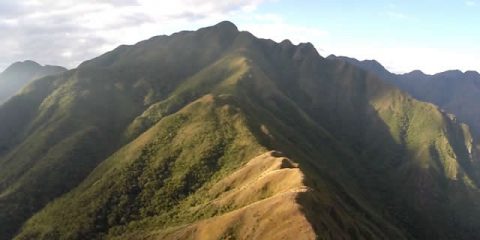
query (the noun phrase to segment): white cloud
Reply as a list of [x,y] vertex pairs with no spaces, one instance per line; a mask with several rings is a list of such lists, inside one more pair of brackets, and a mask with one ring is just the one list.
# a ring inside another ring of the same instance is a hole
[[251,32],[251,33],[260,38],[272,39],[277,42],[280,42],[286,39],[290,40],[294,44],[298,44],[304,42],[311,42],[316,46],[317,50],[320,54],[324,54],[322,47],[324,40],[329,38],[330,35],[328,31],[322,29],[317,27],[311,27],[299,25],[287,22],[285,19],[278,15],[274,14],[257,14],[240,19],[239,29]]
[[297,44],[303,42],[308,42],[321,40],[323,38],[328,37],[328,32],[316,28],[299,26],[291,24],[285,23],[262,23],[258,24],[244,25],[244,30],[247,30],[253,34],[258,37],[270,39],[274,40],[278,42],[287,39],[291,40],[293,43]]
[[73,55],[72,51],[67,51],[69,50],[62,52],[61,55],[62,57],[67,58],[67,59],[72,57]]
[[[264,2],[276,0],[232,0],[228,1],[206,0],[185,0],[171,1],[147,0],[27,0],[23,1],[13,0],[0,0],[0,66],[0,70],[15,61],[30,59],[46,64],[54,64],[73,67],[83,61],[97,56],[121,44],[132,44],[156,35],[173,33],[182,30],[192,30],[213,24],[226,19],[234,20],[239,29],[249,31],[259,37],[272,39],[278,42],[289,38],[293,43],[312,42],[322,56],[331,54],[351,56],[361,59],[376,59],[394,72],[405,72],[418,69],[431,73],[452,69],[471,70],[480,70],[473,64],[478,63],[479,50],[464,47],[456,49],[448,48],[438,48],[400,45],[389,45],[379,42],[362,42],[350,35],[336,36],[340,29],[326,29],[313,23],[308,26],[291,22],[279,15],[258,12],[257,7]],[[396,5],[390,4],[381,14],[385,17],[415,20],[400,11]],[[475,4],[474,0],[467,0],[466,5]],[[374,35],[369,41],[375,41]]]
[[229,18],[233,15],[252,12],[263,0],[235,0],[227,1],[205,0],[180,0],[176,1],[136,0],[32,0],[21,1],[13,0],[0,0],[0,38],[3,42],[0,46],[0,70],[15,61],[30,59],[46,64],[55,64],[74,67],[82,61],[96,56],[121,44],[131,44],[159,34],[169,34],[178,30],[193,29],[203,26],[210,25]]
[[475,6],[476,5],[476,1],[472,0],[469,0],[465,1],[465,4],[470,7]]
[[331,54],[339,56],[346,56],[358,58],[359,60],[372,59],[376,59],[389,70],[396,73],[404,73],[419,69],[427,73],[433,74],[451,69],[459,69],[464,71],[471,70],[478,70],[478,61],[475,56],[480,56],[480,52],[474,53],[474,49],[435,48],[424,46],[401,45],[401,43],[395,44],[384,44],[379,42],[375,42],[374,38],[367,42],[347,38],[341,39],[326,30],[323,30],[319,27],[309,27],[301,26],[289,23],[279,15],[271,14],[263,14],[250,17],[244,17],[239,25],[239,29],[249,31],[258,37],[268,38],[279,42],[287,38],[296,44],[303,42],[312,42],[315,46],[320,54],[325,57]]

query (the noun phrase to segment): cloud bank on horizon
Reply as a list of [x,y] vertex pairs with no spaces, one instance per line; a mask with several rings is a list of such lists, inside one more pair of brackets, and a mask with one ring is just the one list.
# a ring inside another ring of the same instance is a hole
[[[142,0],[86,0],[82,1],[66,0],[59,1],[51,0],[1,0],[0,5],[0,38],[2,42],[0,46],[0,71],[13,62],[30,59],[46,64],[62,65],[70,68],[75,67],[80,63],[123,44],[132,44],[156,35],[169,34],[181,30],[194,30],[226,19],[234,22],[242,30],[249,31],[260,37],[273,39],[279,41],[289,38],[293,43],[312,42],[323,56],[331,54],[342,55],[364,59],[376,59],[393,72],[406,72],[418,69],[428,73],[434,73],[450,69],[471,70],[480,71],[480,48],[477,44],[480,40],[480,30],[473,24],[480,21],[480,6],[473,0],[463,2],[448,0],[457,7],[439,5],[431,0],[423,0],[408,6],[391,1],[376,1],[360,5],[360,1],[351,0],[331,1],[249,0],[216,1],[212,0],[190,0],[168,1]],[[433,13],[418,14],[419,9],[430,6]],[[446,16],[443,12],[449,10],[453,17]]]

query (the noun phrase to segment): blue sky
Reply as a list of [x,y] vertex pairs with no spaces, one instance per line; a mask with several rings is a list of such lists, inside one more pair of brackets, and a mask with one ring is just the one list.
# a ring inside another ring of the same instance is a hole
[[0,0],[0,39],[3,43],[0,47],[0,70],[15,61],[30,59],[46,64],[57,64],[73,68],[83,61],[92,58],[121,44],[132,44],[155,35],[168,34],[185,29],[192,30],[224,20],[231,20],[242,30],[249,31],[260,37],[273,39],[279,41],[288,38],[295,43],[311,41],[323,56],[331,54],[342,55],[363,59],[376,59],[392,71],[401,73],[419,69],[428,73],[434,73],[452,69],[480,71],[480,0],[447,0],[441,1],[425,0],[383,1],[331,0],[309,1],[277,0],[235,0],[229,1],[207,0],[185,0],[169,1],[147,0],[23,0]]
[[[261,4],[257,10],[258,14],[272,14],[278,17],[278,20],[293,26],[301,26],[325,32],[324,36],[310,36],[306,34],[324,56],[330,54],[353,56],[362,59],[378,59],[391,70],[397,72],[407,72],[418,68],[426,72],[433,73],[449,69],[474,70],[480,70],[480,2],[470,1],[457,1],[453,0],[439,1],[428,0],[380,1],[333,0],[309,1],[280,0]],[[275,34],[268,31],[258,31],[257,35]],[[240,26],[244,23],[240,20]]]

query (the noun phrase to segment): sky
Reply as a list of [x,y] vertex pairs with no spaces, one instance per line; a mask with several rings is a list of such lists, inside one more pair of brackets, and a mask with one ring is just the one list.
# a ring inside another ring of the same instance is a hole
[[258,37],[268,38],[278,41],[289,39],[294,43],[311,42],[322,56],[334,55],[354,57],[360,60],[375,59],[392,72],[403,73],[418,69],[430,74],[455,69],[480,71],[480,0],[316,0],[222,0],[86,0],[0,0],[0,71],[15,61],[33,60],[42,64],[61,65],[72,69],[85,60],[93,58],[122,44],[132,44],[156,35],[169,34],[183,30],[194,30],[226,20],[232,21],[241,30],[251,32]]

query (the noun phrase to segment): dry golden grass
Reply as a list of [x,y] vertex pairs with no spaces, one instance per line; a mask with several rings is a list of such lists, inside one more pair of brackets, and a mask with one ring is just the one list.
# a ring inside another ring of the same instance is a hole
[[251,160],[244,166],[226,178],[220,181],[211,188],[210,194],[218,197],[211,203],[220,207],[231,206],[234,210],[222,215],[208,219],[166,232],[153,234],[153,239],[283,239],[315,239],[315,232],[301,210],[301,206],[297,202],[298,194],[309,190],[304,184],[304,176],[297,164],[282,156],[279,152],[270,151]]

